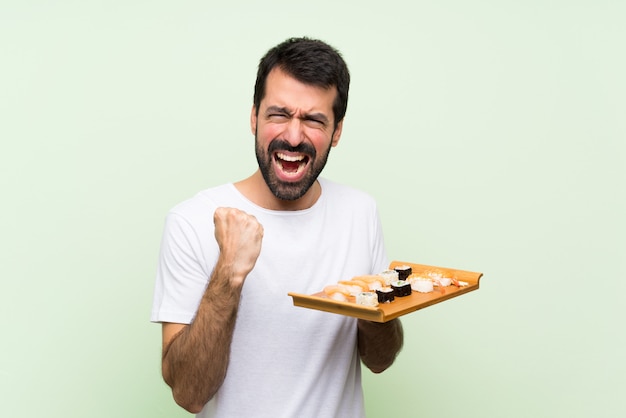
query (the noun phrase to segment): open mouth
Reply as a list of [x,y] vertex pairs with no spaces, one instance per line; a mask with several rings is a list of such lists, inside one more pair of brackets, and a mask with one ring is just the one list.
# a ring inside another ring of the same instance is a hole
[[290,155],[282,152],[278,152],[274,154],[274,160],[277,165],[284,174],[289,177],[294,177],[299,175],[304,170],[307,165],[309,161],[309,157],[305,155],[300,154],[294,155]]

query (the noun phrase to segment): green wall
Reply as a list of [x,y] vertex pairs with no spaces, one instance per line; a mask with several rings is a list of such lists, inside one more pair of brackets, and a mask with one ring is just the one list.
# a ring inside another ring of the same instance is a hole
[[404,317],[406,346],[394,367],[380,376],[364,372],[369,417],[614,417],[626,415],[622,396],[626,386],[625,287],[626,73],[626,3],[617,1],[338,1],[294,2],[284,1],[1,1],[0,6],[0,310],[3,320],[0,348],[0,417],[189,417],[175,405],[159,373],[160,327],[148,322],[159,241],[167,209],[205,187],[243,178],[254,170],[253,139],[247,125],[257,60],[271,46],[289,36],[307,35],[327,40],[342,50],[352,72],[351,99],[341,144],[333,152],[324,176],[368,191],[379,200],[390,258],[484,272],[479,291]]

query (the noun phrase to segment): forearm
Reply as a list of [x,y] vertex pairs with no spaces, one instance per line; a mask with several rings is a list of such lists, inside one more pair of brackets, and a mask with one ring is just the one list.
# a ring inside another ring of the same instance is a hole
[[403,330],[399,318],[385,323],[372,322],[358,319],[358,348],[361,359],[366,366],[374,373],[380,373],[387,369],[393,363],[403,344]]
[[193,322],[187,326],[163,349],[163,378],[172,389],[174,398],[179,405],[191,412],[198,413],[214,395],[222,384],[225,377],[229,359],[230,348],[240,297],[242,282],[231,280],[231,273],[227,267],[220,266],[219,261],[204,294]]

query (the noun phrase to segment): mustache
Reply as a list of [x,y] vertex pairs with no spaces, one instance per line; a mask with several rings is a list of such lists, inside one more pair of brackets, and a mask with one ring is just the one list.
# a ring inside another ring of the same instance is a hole
[[285,151],[297,153],[305,154],[311,157],[311,158],[315,158],[316,154],[316,150],[311,144],[307,143],[301,143],[294,147],[284,140],[280,139],[273,139],[269,145],[268,150],[269,154],[279,151]]

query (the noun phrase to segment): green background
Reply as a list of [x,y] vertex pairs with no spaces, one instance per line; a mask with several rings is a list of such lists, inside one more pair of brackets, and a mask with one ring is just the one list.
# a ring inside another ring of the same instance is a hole
[[324,176],[367,191],[379,201],[390,258],[483,272],[480,290],[404,317],[406,344],[394,367],[381,375],[363,372],[369,417],[625,417],[623,395],[626,388],[625,285],[626,75],[626,3],[619,1],[324,1],[19,1],[0,2],[0,180],[2,200],[0,222],[0,311],[3,319],[0,348],[0,417],[185,417],[159,376],[160,326],[149,323],[153,283],[164,216],[169,208],[203,188],[246,177],[256,166],[248,120],[257,61],[268,48],[290,36],[308,35],[326,40],[342,50],[354,77],[342,142],[332,153]]

